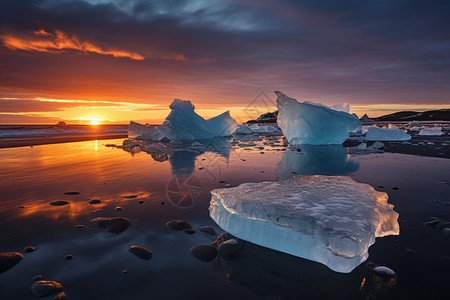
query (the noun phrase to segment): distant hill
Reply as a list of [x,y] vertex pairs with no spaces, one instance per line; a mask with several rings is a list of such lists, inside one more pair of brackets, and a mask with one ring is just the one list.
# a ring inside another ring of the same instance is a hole
[[[422,112],[408,111],[403,111],[390,114],[375,118],[369,118],[366,113],[360,120],[363,122],[367,122],[374,121],[372,122],[387,121],[414,121],[412,120],[421,121],[450,121],[450,109],[443,109],[439,110],[435,110]],[[263,114],[255,120],[250,120],[246,123],[276,123],[277,119],[278,111]]]
[[450,121],[450,109],[443,109],[439,110],[435,110],[422,112],[408,111],[403,111],[390,114],[375,118],[370,118],[374,121],[414,121],[412,120],[421,121]]

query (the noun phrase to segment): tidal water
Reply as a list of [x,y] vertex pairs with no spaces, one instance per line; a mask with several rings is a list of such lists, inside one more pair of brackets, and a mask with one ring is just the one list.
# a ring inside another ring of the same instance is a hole
[[[446,299],[450,293],[450,234],[444,227],[434,228],[423,224],[437,217],[444,223],[450,220],[450,158],[441,155],[427,156],[426,149],[412,154],[395,153],[394,149],[419,146],[393,144],[391,153],[352,152],[344,146],[304,147],[299,151],[286,147],[280,137],[264,137],[258,140],[234,142],[225,138],[200,151],[193,149],[175,151],[167,157],[145,153],[136,149],[127,151],[104,144],[122,144],[123,139],[80,142],[17,148],[0,149],[0,252],[16,251],[24,255],[23,261],[0,275],[0,299],[35,299],[30,290],[35,275],[42,274],[44,280],[53,280],[62,284],[68,299],[399,299]],[[175,219],[187,220],[196,228],[207,225],[214,226],[218,235],[223,232],[208,215],[211,189],[238,185],[245,182],[275,181],[291,178],[297,174],[346,175],[389,194],[389,202],[399,214],[400,235],[380,238],[370,247],[368,260],[349,274],[337,273],[320,264],[248,243],[240,255],[231,260],[217,259],[206,264],[190,255],[189,250],[193,246],[210,244],[217,237],[198,231],[192,235],[168,229],[165,222]],[[88,222],[97,217],[120,217],[129,219],[131,226],[120,234],[107,233]],[[369,262],[393,269],[397,274],[396,283],[382,291],[369,269]],[[151,249],[153,258],[145,262],[127,251],[133,244]],[[433,142],[438,154],[448,148],[444,138]],[[68,200],[69,206],[50,206],[50,201]],[[32,245],[38,250],[26,254],[23,249]],[[100,204],[88,204],[91,199],[100,199]],[[73,260],[64,259],[67,254],[73,255]],[[75,190],[79,195],[63,194]]]

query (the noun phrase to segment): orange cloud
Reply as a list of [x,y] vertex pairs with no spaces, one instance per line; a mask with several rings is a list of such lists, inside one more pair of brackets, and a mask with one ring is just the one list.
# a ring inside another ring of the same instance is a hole
[[82,41],[74,35],[69,35],[57,29],[54,33],[49,33],[42,29],[39,30],[33,32],[33,36],[22,37],[10,35],[0,35],[0,39],[2,39],[4,46],[12,50],[18,50],[46,52],[60,53],[66,50],[74,50],[86,53],[95,53],[103,55],[110,55],[114,57],[124,57],[136,60],[143,60],[144,58],[142,55],[122,50],[112,49],[104,49],[88,41]]

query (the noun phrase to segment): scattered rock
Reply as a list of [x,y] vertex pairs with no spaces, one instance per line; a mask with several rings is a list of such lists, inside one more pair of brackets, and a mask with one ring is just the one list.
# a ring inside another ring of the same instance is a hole
[[392,187],[392,190],[399,190],[399,188],[397,187]]
[[51,299],[52,300],[63,300],[67,299],[66,294],[63,292],[62,292],[58,294]]
[[36,248],[32,246],[27,246],[29,247],[25,247],[24,250],[26,253],[30,253],[36,251]]
[[97,204],[101,203],[101,200],[97,199],[92,199],[94,200],[90,200],[89,203],[90,204]]
[[49,203],[50,205],[55,206],[62,206],[67,205],[70,203],[67,201],[61,200],[59,201],[54,201]]
[[229,256],[234,253],[238,251],[243,248],[243,243],[239,241],[236,239],[229,239],[229,240],[222,242],[218,247],[218,253],[222,256]]
[[134,245],[135,246],[131,246],[128,250],[135,255],[140,258],[144,260],[148,260],[152,258],[152,251],[140,246]]
[[395,277],[396,275],[395,271],[387,267],[383,266],[378,266],[374,268],[373,267],[373,272],[379,276],[386,277]]
[[166,225],[169,229],[176,230],[180,231],[186,229],[191,229],[192,227],[192,225],[188,222],[184,220],[174,220],[167,222]]
[[51,296],[62,291],[63,289],[62,285],[60,283],[53,281],[38,281],[31,286],[31,290],[34,296],[39,297]]
[[128,199],[133,199],[139,197],[136,195],[130,195],[128,196],[123,196],[123,198]]
[[103,229],[108,232],[115,233],[113,234],[118,234],[126,230],[130,225],[130,223],[128,219],[121,217],[110,218],[104,217],[101,217],[93,219],[90,222],[98,227]]
[[416,251],[412,249],[408,248],[406,248],[405,251],[411,254],[416,254]]
[[235,237],[234,236],[230,234],[225,232],[225,233],[220,234],[216,239],[211,245],[215,246],[216,248],[219,247],[220,244],[226,241],[231,239],[235,239]]
[[0,274],[10,269],[20,262],[23,258],[23,255],[19,253],[15,252],[2,252],[4,253],[0,253]]
[[74,227],[79,228],[87,228],[85,227],[87,226],[83,225],[79,224],[81,225],[77,225]]
[[141,200],[137,202],[140,204],[143,204],[145,202]]
[[73,259],[73,255],[69,254],[64,257],[65,260],[69,260]]
[[98,213],[102,211],[102,209],[98,209],[100,210],[93,211],[93,213]]
[[424,225],[429,226],[435,228],[437,228],[440,223],[441,222],[437,219],[427,222],[425,222]]
[[63,194],[68,195],[78,195],[81,193],[79,192],[66,192]]
[[211,226],[202,226],[198,228],[201,231],[207,233],[211,235],[215,235],[216,234],[215,229]]
[[166,203],[163,201],[161,201],[160,204],[163,205]]
[[197,230],[191,229],[184,229],[183,232],[190,235],[194,234],[196,231]]
[[214,260],[217,255],[217,251],[215,247],[210,245],[198,245],[190,249],[190,254],[196,258],[202,261],[207,262]]
[[42,279],[43,277],[43,275],[41,274],[37,274],[39,275],[35,275],[33,278],[33,281],[38,281]]
[[19,208],[21,208],[22,209],[26,207],[24,206],[19,206]]
[[114,209],[117,211],[122,211],[122,207],[118,206]]
[[127,271],[126,269],[122,271],[124,274],[128,273],[128,269]]

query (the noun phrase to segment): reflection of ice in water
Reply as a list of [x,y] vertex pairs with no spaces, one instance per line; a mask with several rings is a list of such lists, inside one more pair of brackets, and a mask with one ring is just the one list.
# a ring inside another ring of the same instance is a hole
[[239,283],[258,295],[266,296],[272,296],[278,299],[324,299],[326,298],[318,295],[327,295],[326,299],[354,299],[360,286],[360,284],[367,272],[366,264],[361,265],[349,274],[343,274],[331,271],[321,264],[303,259],[267,248],[243,241],[244,246],[235,259],[226,260],[219,256],[215,263],[215,269],[224,273],[226,278]]
[[341,145],[302,145],[299,152],[292,149],[292,151],[285,151],[281,160],[278,165],[277,171],[280,179],[284,180],[292,177],[296,174],[309,175],[346,175],[355,172],[359,169],[359,162],[351,159],[348,155],[346,148]]

